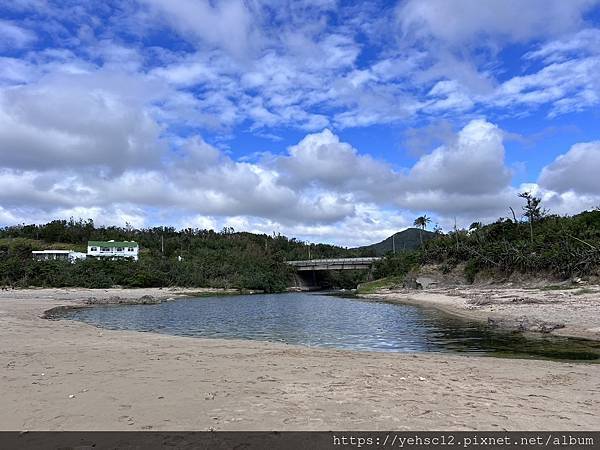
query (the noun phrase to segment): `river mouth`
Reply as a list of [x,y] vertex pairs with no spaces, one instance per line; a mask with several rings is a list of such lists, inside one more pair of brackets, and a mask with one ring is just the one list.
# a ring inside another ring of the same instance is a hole
[[484,324],[456,318],[437,310],[405,305],[375,302],[318,293],[287,293],[185,298],[153,305],[112,305],[66,311],[63,317],[109,329],[154,332],[175,335],[208,338],[259,340],[317,347],[364,351],[395,352],[437,352],[471,354],[486,356],[596,362],[600,362],[600,343],[584,340],[544,335],[533,336],[490,328]]

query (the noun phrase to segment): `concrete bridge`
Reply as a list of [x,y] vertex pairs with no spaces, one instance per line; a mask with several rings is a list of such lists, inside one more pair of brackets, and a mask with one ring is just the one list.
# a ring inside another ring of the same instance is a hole
[[371,268],[375,261],[380,260],[380,257],[364,257],[360,258],[343,258],[321,259],[317,259],[293,261],[288,261],[287,263],[295,267],[297,271],[312,271],[335,270],[367,270]]
[[303,289],[312,289],[325,286],[327,285],[327,276],[325,275],[328,271],[347,270],[370,270],[366,278],[371,280],[371,271],[375,262],[382,258],[376,257],[365,257],[361,258],[344,258],[316,259],[293,261],[286,262],[297,270],[293,279],[295,287]]

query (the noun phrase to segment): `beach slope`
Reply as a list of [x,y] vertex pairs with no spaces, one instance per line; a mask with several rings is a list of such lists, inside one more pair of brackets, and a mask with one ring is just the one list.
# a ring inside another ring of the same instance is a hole
[[390,354],[315,349],[252,341],[198,339],[137,332],[110,331],[67,320],[42,320],[43,312],[56,306],[81,304],[80,299],[107,296],[173,296],[181,292],[151,290],[103,291],[45,289],[0,292],[0,409],[0,430],[417,430],[506,430],[597,429],[600,406],[600,365],[530,360],[515,360],[441,354]]

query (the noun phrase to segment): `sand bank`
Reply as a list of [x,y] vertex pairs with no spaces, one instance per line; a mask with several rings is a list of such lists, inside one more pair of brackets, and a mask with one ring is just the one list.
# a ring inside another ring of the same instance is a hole
[[[466,430],[597,429],[600,406],[600,365],[455,356],[444,354],[392,354],[313,349],[279,344],[233,340],[210,340],[145,333],[102,330],[76,321],[40,319],[44,311],[60,305],[77,305],[80,299],[105,295],[162,295],[156,289],[107,291],[72,290],[31,290],[0,292],[0,410],[0,430],[15,430],[380,430],[439,429]],[[168,291],[167,296],[178,295],[180,291]]]
[[575,337],[600,341],[600,287],[594,286],[541,288],[535,287],[489,286],[476,286],[460,287],[453,287],[434,288],[423,290],[397,289],[388,290],[384,289],[375,294],[366,295],[360,297],[395,303],[402,303],[437,308],[454,315],[484,322],[492,321],[502,325],[514,326],[524,319],[530,324],[541,323],[561,325],[550,332],[555,335]]

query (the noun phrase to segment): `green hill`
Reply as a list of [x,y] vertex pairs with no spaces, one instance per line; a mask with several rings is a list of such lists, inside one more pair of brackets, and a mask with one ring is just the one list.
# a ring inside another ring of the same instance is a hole
[[422,232],[423,243],[431,239],[435,236],[435,233],[426,230],[422,230],[415,228],[408,228],[389,237],[381,242],[357,248],[356,250],[360,251],[361,254],[369,254],[375,256],[382,256],[389,252],[392,252],[395,246],[396,251],[409,250],[415,250],[421,246],[421,240],[420,236]]

